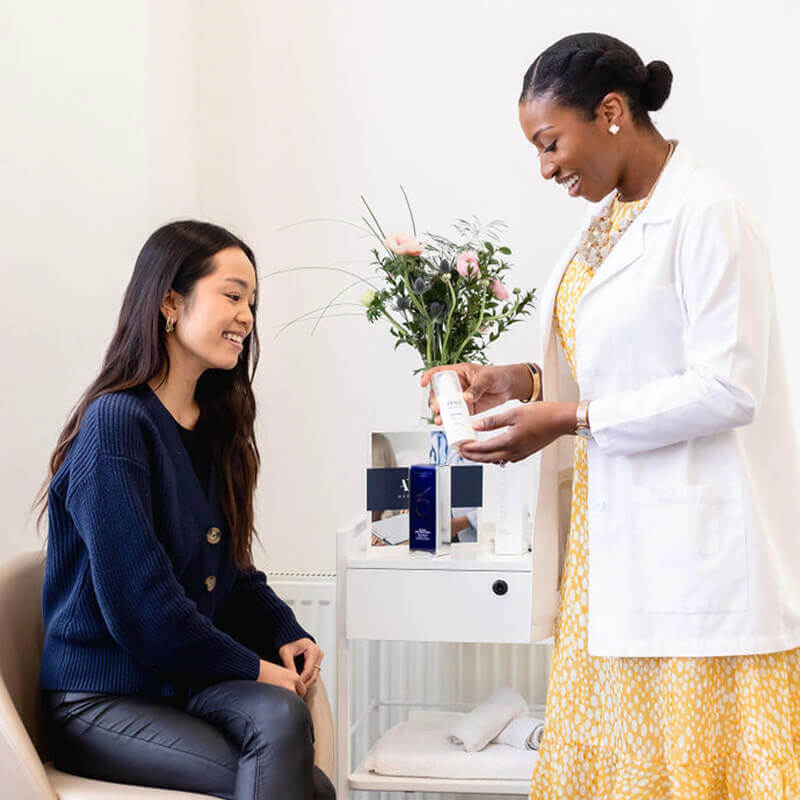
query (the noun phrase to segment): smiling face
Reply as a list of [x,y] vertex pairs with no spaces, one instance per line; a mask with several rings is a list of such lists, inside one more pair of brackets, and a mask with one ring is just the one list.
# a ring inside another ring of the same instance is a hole
[[180,359],[190,366],[190,371],[199,374],[209,368],[234,369],[243,349],[242,341],[251,333],[254,323],[254,313],[256,278],[254,267],[242,250],[237,247],[229,247],[218,252],[214,257],[215,269],[209,274],[197,280],[190,294],[183,298],[171,289],[161,309],[165,316],[172,316],[175,321],[174,330],[167,338],[171,360]]
[[592,202],[600,201],[619,184],[622,170],[624,136],[609,135],[609,125],[623,125],[628,109],[624,97],[616,93],[610,93],[601,102],[595,119],[589,120],[582,110],[559,105],[545,96],[521,102],[519,106],[520,123],[526,137],[539,151],[541,174],[546,179],[552,179],[567,189],[572,197],[580,196]]

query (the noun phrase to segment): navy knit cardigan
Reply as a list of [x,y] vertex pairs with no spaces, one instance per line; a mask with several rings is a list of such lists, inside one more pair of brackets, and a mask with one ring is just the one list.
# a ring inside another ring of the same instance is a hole
[[133,389],[102,395],[89,405],[79,431],[49,487],[49,540],[42,598],[45,630],[40,679],[42,689],[143,694],[165,696],[180,695],[225,679],[257,679],[260,657],[278,662],[278,647],[309,635],[297,622],[291,609],[274,594],[261,571],[238,571],[231,558],[228,529],[216,495],[216,476],[212,462],[209,497],[203,492],[172,416],[146,383]]

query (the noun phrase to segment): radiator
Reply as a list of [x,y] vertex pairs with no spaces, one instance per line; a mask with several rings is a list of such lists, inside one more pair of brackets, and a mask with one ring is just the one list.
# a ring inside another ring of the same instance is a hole
[[[441,705],[469,710],[499,687],[516,688],[532,706],[545,706],[552,648],[548,645],[357,641],[353,643],[350,687],[351,719],[358,719],[374,699],[397,704],[382,707],[371,723],[357,733],[353,745],[355,763],[361,759],[372,742],[390,727],[406,718],[409,705]],[[271,573],[270,584],[279,596],[292,607],[301,625],[313,635],[326,655],[323,674],[336,715],[335,700],[335,576],[326,574]],[[496,796],[484,795],[457,795],[437,793],[351,792],[354,800],[453,800],[458,797],[487,800]]]

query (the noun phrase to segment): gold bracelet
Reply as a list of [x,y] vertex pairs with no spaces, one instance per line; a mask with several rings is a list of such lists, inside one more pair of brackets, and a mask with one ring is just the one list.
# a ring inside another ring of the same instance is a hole
[[526,366],[530,372],[532,380],[532,390],[528,400],[523,400],[521,401],[524,405],[533,401],[538,401],[541,393],[541,375],[538,366],[524,361],[524,366]]

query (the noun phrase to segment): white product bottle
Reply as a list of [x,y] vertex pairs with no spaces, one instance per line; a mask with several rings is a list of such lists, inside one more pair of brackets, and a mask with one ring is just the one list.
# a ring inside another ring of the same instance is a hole
[[499,555],[517,555],[526,553],[531,543],[532,516],[531,511],[531,488],[532,476],[530,466],[526,461],[510,463],[503,468],[496,467],[498,481],[496,504],[497,516],[495,534],[495,553]]
[[450,448],[455,448],[459,443],[476,439],[476,435],[472,427],[468,409],[463,397],[458,373],[454,370],[447,370],[434,373],[432,380],[440,410],[440,414]]

